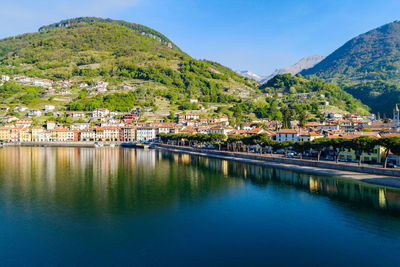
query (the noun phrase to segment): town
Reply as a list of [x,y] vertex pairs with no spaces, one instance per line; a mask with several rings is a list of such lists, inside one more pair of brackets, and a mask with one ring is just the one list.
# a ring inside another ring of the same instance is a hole
[[[366,116],[361,116],[357,114],[329,114],[324,121],[316,122],[308,122],[304,127],[300,127],[298,121],[290,121],[290,127],[284,129],[281,121],[269,121],[265,119],[258,119],[231,126],[229,117],[220,115],[206,118],[200,111],[181,112],[166,122],[163,118],[153,120],[143,119],[143,113],[147,112],[146,108],[138,107],[126,113],[109,110],[105,108],[97,108],[91,112],[60,110],[53,105],[47,104],[41,109],[30,109],[23,105],[5,106],[0,106],[0,116],[2,124],[0,128],[0,140],[1,144],[48,143],[68,143],[91,142],[100,145],[107,143],[115,145],[139,142],[149,142],[159,140],[162,135],[175,134],[219,134],[223,136],[222,141],[231,140],[233,136],[247,137],[261,134],[280,143],[288,141],[293,142],[309,142],[321,138],[342,138],[351,140],[358,137],[365,136],[377,139],[384,137],[400,137],[399,126],[399,111],[397,104],[393,111],[393,120],[382,121],[370,115]],[[54,82],[47,80],[16,75],[13,79],[17,82],[40,87],[57,87],[65,91],[73,85],[68,81]],[[378,146],[371,152],[357,157],[356,152],[348,153],[343,153],[341,160],[348,161],[354,161],[358,158],[364,162],[381,163],[384,159],[384,148]],[[92,90],[99,92],[106,92],[108,84],[100,81]],[[35,119],[44,114],[49,114],[57,120],[39,121]],[[2,75],[1,79],[3,83],[10,80],[10,76]],[[394,166],[400,161],[395,156],[392,161]],[[249,146],[248,149],[259,151],[260,148]],[[65,124],[62,118],[69,118],[70,122]],[[198,99],[192,99],[191,103],[196,103]],[[87,84],[81,84],[80,87],[87,87]]]

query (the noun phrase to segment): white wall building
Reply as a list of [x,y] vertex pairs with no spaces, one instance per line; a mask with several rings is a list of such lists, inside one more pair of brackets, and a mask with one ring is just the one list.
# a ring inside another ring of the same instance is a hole
[[294,129],[284,129],[277,132],[276,136],[276,140],[280,142],[287,141],[293,141],[297,142],[299,139],[299,134],[298,130]]
[[145,141],[152,140],[156,138],[158,133],[156,128],[148,127],[142,127],[136,129],[136,140],[139,141]]

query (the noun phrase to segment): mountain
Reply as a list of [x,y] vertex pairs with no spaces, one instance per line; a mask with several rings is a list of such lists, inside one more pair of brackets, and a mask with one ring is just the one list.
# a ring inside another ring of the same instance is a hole
[[310,68],[314,66],[323,60],[326,57],[319,55],[314,55],[306,57],[303,58],[295,64],[286,68],[278,69],[271,75],[274,76],[278,74],[292,74],[294,75],[306,69]]
[[[225,103],[235,101],[242,97],[248,97],[257,90],[255,82],[245,79],[228,68],[214,62],[194,59],[185,53],[164,35],[152,29],[142,25],[122,21],[90,17],[65,20],[57,23],[41,27],[37,33],[28,33],[0,40],[0,74],[19,75],[48,79],[54,81],[67,80],[76,87],[83,83],[92,86],[102,81],[109,83],[109,87],[113,89],[121,88],[128,83],[137,89],[130,99],[136,99],[129,102],[127,109],[136,104],[153,103],[160,97],[166,98],[173,105],[179,106],[189,102],[189,98],[197,98],[203,102],[212,102]],[[89,93],[84,90],[70,90],[72,103],[83,102],[77,107],[91,110],[104,102],[106,97],[96,96],[92,98]],[[120,92],[126,94],[130,93],[125,90]]]
[[291,66],[289,66],[285,68],[275,70],[272,74],[264,76],[262,75],[256,74],[250,71],[246,70],[242,71],[241,70],[235,71],[239,74],[245,77],[256,80],[262,84],[266,82],[275,76],[279,74],[290,74],[294,75],[300,72],[305,69],[313,67],[315,65],[324,59],[324,56],[318,55],[313,55],[311,56],[305,57],[303,58],[295,64]]
[[[400,82],[400,21],[395,21],[372,30],[353,38],[335,51],[318,64],[311,68],[301,72],[302,75],[314,75],[327,80],[343,84],[346,84],[346,90],[356,96],[362,98],[363,102],[370,105],[373,111],[390,114],[393,106],[383,106],[378,104],[376,100],[389,99],[394,97],[396,102],[400,103],[400,91],[394,90],[392,85]],[[375,82],[379,82],[379,88],[375,88]],[[363,94],[357,93],[357,90],[362,90]]]
[[266,77],[267,76],[262,76],[260,75],[247,70],[239,70],[235,72],[242,76],[247,77],[247,78],[255,80],[259,82],[265,79]]
[[324,59],[324,56],[318,55],[311,55],[313,56],[308,56],[303,58],[295,64],[291,66],[289,66],[285,68],[275,70],[271,75],[267,76],[260,80],[261,83],[264,83],[271,79],[275,76],[279,74],[290,74],[294,75],[301,72],[303,70],[310,68],[314,66]]
[[381,79],[386,80],[396,80],[400,79],[400,21],[395,21],[360,35],[354,38],[335,51],[318,64],[313,67],[302,72],[303,75],[316,75],[322,78],[341,81],[342,80],[352,80],[356,81],[373,80]]

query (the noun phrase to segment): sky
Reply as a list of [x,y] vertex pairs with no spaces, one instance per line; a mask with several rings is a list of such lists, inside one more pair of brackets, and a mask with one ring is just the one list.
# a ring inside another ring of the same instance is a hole
[[272,73],[275,69],[292,65],[305,56],[317,54],[326,56],[355,36],[387,23],[400,19],[400,1],[394,0],[286,0],[89,0],[0,0],[0,38],[37,31],[39,27],[57,22],[64,19],[85,16],[93,16],[123,20],[148,26],[164,34],[184,51],[195,58],[216,61],[235,70],[247,70],[264,75]]

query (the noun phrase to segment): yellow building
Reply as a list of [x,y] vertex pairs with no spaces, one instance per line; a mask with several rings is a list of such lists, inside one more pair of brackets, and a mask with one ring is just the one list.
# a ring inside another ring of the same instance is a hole
[[[364,162],[374,162],[379,163],[383,162],[385,154],[385,148],[381,146],[375,146],[372,152],[370,153],[362,153],[361,157],[361,161]],[[346,149],[341,153],[340,158],[341,160],[348,161],[358,161],[356,153],[353,149]]]
[[32,140],[32,138],[31,133],[30,133],[28,128],[25,128],[20,131],[20,142],[31,142]]
[[31,131],[32,131],[32,141],[35,142],[39,142],[41,139],[41,134],[44,132],[44,128],[39,126],[35,127],[33,127]]
[[58,128],[50,131],[50,141],[55,142],[63,142],[74,141],[74,132],[69,130],[65,128]]
[[11,139],[11,133],[10,128],[5,127],[1,127],[0,130],[0,141],[7,142],[9,142]]
[[120,135],[121,137],[121,141],[128,142],[132,142],[136,140],[136,129],[133,127],[131,127],[127,126],[129,127],[124,127],[120,129],[121,133]]

